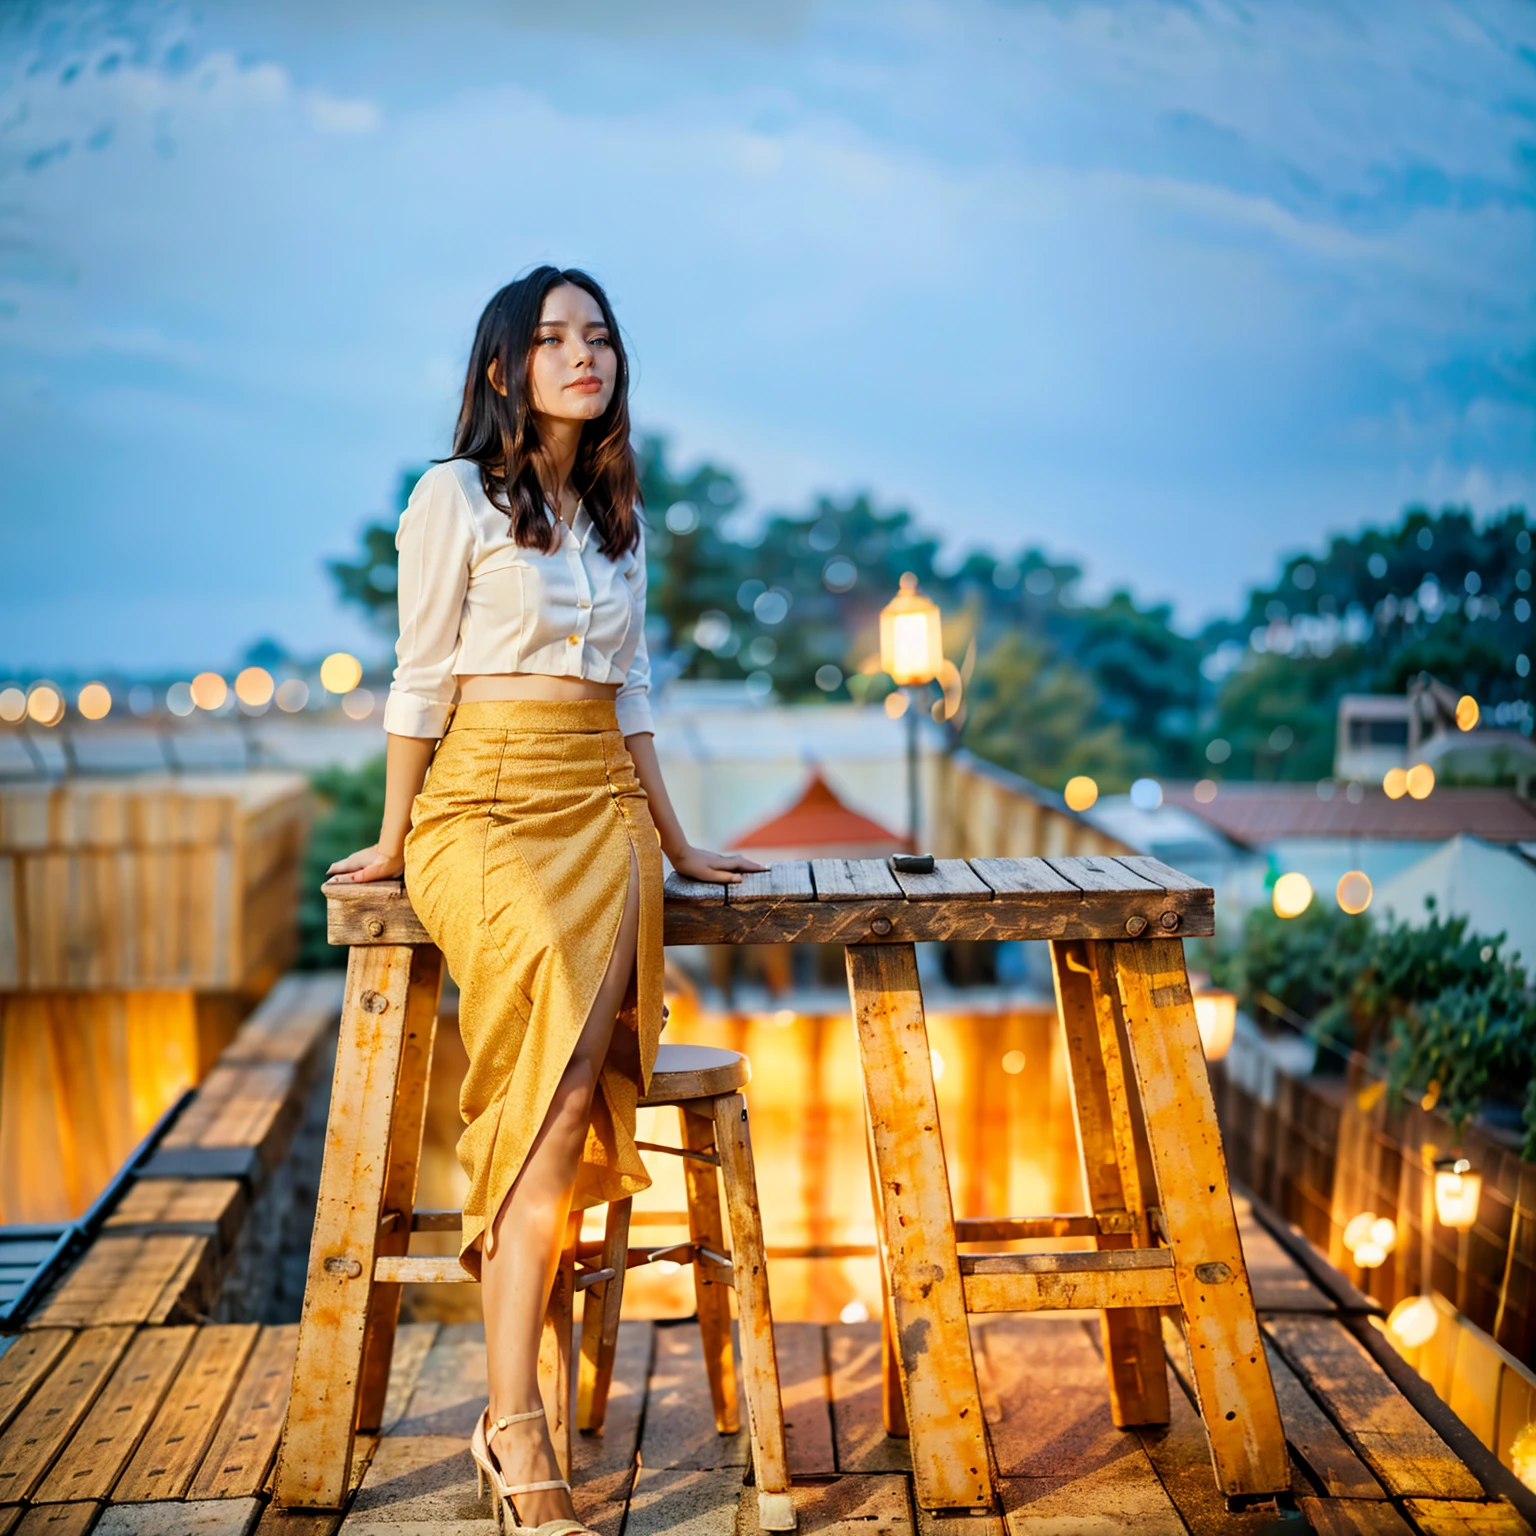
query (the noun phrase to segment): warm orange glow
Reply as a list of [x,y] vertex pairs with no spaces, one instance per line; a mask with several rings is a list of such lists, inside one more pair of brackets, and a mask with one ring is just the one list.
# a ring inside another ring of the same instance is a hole
[[1510,1465],[1513,1472],[1526,1487],[1536,1491],[1536,1422],[1524,1426],[1513,1439],[1510,1451]]
[[23,719],[27,712],[26,695],[22,689],[13,686],[0,690],[0,721],[15,723]]
[[275,690],[275,685],[270,673],[262,667],[252,666],[241,670],[235,681],[235,693],[241,703],[252,708],[260,708],[271,703]]
[[1371,1230],[1378,1218],[1373,1210],[1357,1214],[1346,1224],[1342,1236],[1344,1248],[1353,1250],[1369,1240]]
[[1432,793],[1435,783],[1435,776],[1432,768],[1427,763],[1418,763],[1408,770],[1406,776],[1406,786],[1408,794],[1416,800],[1426,799]]
[[368,718],[374,710],[375,699],[371,690],[364,688],[356,688],[345,695],[342,704],[343,712],[352,720],[362,720]]
[[89,720],[98,720],[107,716],[112,706],[112,700],[109,688],[98,682],[91,682],[82,687],[77,698],[77,709],[82,716]]
[[1458,701],[1455,713],[1456,724],[1461,731],[1469,732],[1477,726],[1480,718],[1480,709],[1476,699],[1469,695],[1463,695]]
[[1420,1295],[1403,1298],[1394,1306],[1387,1320],[1387,1328],[1401,1347],[1408,1349],[1419,1349],[1431,1339],[1439,1327],[1439,1311],[1430,1296]]
[[27,698],[27,714],[35,722],[46,727],[54,727],[62,721],[65,711],[64,699],[61,691],[50,684],[40,683],[33,687]]
[[229,693],[228,685],[221,675],[211,671],[198,674],[191,683],[191,694],[193,703],[202,710],[212,711],[221,707],[225,702]]
[[1235,993],[1219,989],[1207,989],[1194,994],[1195,1013],[1203,1050],[1208,1062],[1222,1059],[1230,1049],[1235,1033],[1237,998]]
[[324,690],[338,695],[348,693],[358,686],[362,677],[362,666],[356,657],[348,653],[338,652],[325,657],[320,669],[320,681]]
[[1298,872],[1292,872],[1282,875],[1276,882],[1272,896],[1273,908],[1277,915],[1287,919],[1299,916],[1310,905],[1313,895],[1313,888],[1306,876]]
[[884,701],[884,711],[889,719],[899,719],[905,714],[909,704],[908,695],[898,690],[887,695]]
[[1394,800],[1402,798],[1408,787],[1406,770],[1400,767],[1394,767],[1385,774],[1383,780],[1383,790],[1389,798]]
[[1482,1176],[1465,1157],[1437,1161],[1434,1186],[1437,1213],[1442,1224],[1456,1230],[1468,1230],[1475,1224],[1480,1198]]
[[1011,1050],[1004,1055],[1001,1063],[1005,1073],[1014,1076],[1021,1074],[1027,1064],[1027,1059],[1024,1052],[1017,1050]]
[[1065,786],[1064,797],[1068,808],[1076,812],[1082,812],[1091,808],[1096,802],[1099,792],[1095,779],[1085,775],[1079,775],[1070,779]]
[[1362,871],[1350,871],[1340,878],[1336,890],[1337,903],[1344,912],[1351,915],[1358,915],[1366,911],[1372,901],[1373,889],[1370,879]]
[[880,616],[881,667],[900,686],[925,684],[939,674],[943,661],[940,613],[937,604],[917,591],[917,577],[909,572],[901,576],[899,593],[883,609]]

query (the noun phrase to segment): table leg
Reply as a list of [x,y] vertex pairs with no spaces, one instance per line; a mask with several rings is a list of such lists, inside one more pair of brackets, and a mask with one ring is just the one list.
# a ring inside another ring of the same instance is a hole
[[[1058,1008],[1066,1043],[1082,1169],[1089,1208],[1097,1217],[1113,1211],[1130,1230],[1101,1234],[1096,1244],[1101,1250],[1152,1246],[1131,1103],[1119,1038],[1119,1002],[1113,991],[1113,975],[1098,944],[1057,941],[1051,945]],[[1112,1415],[1117,1427],[1168,1423],[1170,1410],[1160,1317],[1154,1308],[1112,1308],[1100,1312],[1102,1340],[1109,1375]]]
[[927,1510],[995,1507],[988,1448],[958,1261],[953,1215],[914,946],[910,944],[848,945],[846,959],[880,1193],[875,1222],[883,1227],[918,1503]]
[[346,1501],[388,1158],[391,1121],[405,1033],[414,946],[354,946],[350,951],[316,1213],[292,1385],[276,1476],[275,1499],[282,1506],[340,1510]]
[[1139,1085],[1164,1226],[1172,1253],[1199,1406],[1208,1431],[1218,1484],[1229,1499],[1260,1497],[1288,1490],[1290,1481],[1285,1440],[1239,1238],[1223,1151],[1180,940],[1158,940],[1114,943],[1114,967],[1135,1075]]
[[906,1439],[910,1433],[903,1396],[891,1301],[888,1261],[885,1248],[883,1223],[879,1216],[881,1206],[880,1185],[867,1102],[865,1106],[866,1147],[880,1286],[881,1364],[881,1387],[882,1419],[887,1435]]

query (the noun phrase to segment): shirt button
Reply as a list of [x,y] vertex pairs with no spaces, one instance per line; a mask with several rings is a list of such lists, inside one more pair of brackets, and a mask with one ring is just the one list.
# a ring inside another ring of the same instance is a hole
[[568,638],[568,642],[571,644],[577,644],[580,640],[580,636],[576,634],[571,634]]
[[591,605],[590,601],[586,600],[580,600],[578,603],[578,607],[583,610],[590,609]]

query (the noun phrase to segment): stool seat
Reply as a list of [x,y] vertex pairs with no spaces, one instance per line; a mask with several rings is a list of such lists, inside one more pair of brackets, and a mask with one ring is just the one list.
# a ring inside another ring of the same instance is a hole
[[641,1107],[674,1104],[694,1099],[711,1098],[740,1091],[751,1079],[750,1061],[742,1053],[718,1047],[682,1044],[660,1044],[648,1094],[639,1100]]

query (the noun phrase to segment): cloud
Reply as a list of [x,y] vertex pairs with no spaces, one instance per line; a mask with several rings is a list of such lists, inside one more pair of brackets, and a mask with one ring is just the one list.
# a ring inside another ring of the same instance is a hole
[[368,134],[377,131],[383,123],[383,112],[375,102],[358,99],[343,99],[313,91],[306,94],[304,101],[307,118],[311,126],[320,132],[338,134]]

